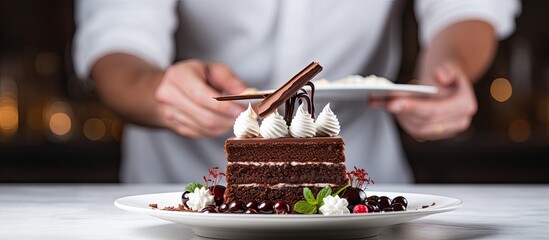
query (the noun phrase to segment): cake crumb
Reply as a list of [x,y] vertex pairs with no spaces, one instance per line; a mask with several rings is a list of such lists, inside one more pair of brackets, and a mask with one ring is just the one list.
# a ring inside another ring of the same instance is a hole
[[188,212],[189,210],[182,204],[177,205],[179,206],[167,206],[163,208],[158,208],[158,204],[156,203],[152,203],[148,206],[154,209],[158,209],[168,211],[183,211]]
[[434,206],[437,204],[434,202],[430,205],[424,205],[421,207],[422,209]]

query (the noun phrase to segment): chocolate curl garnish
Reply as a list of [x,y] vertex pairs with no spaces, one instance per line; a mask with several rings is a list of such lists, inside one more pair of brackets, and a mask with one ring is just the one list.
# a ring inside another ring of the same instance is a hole
[[286,121],[286,125],[289,126],[291,125],[294,109],[294,102],[295,98],[293,96],[285,101],[285,109],[284,120]]
[[311,105],[309,111],[313,119],[315,119],[315,111],[314,98],[315,88],[314,83],[309,81],[306,85],[310,87],[311,91],[310,90],[310,95]]
[[311,82],[307,82],[309,83],[305,84],[311,88],[311,92],[310,97],[306,90],[302,88],[285,102],[285,110],[284,119],[286,122],[287,126],[290,126],[292,121],[293,115],[295,108],[296,100],[300,105],[304,99],[307,103],[307,108],[309,113],[314,120],[315,118],[315,114],[314,97],[313,99],[315,89],[314,88],[314,84]]
[[308,94],[306,93],[299,93],[296,95],[296,99],[297,99],[299,104],[302,104],[303,99],[304,100],[307,102],[307,106],[309,114],[311,114],[311,116],[314,120],[314,110],[312,104],[312,102]]
[[247,94],[233,95],[229,95],[213,97],[215,99],[218,101],[224,101],[243,100],[262,99],[266,98],[267,97],[271,94],[270,92],[266,92],[264,93],[253,93]]
[[261,119],[265,118],[283,104],[294,95],[304,86],[315,76],[322,70],[322,66],[320,66],[318,62],[313,62],[297,74],[291,79],[286,83],[264,99],[258,106],[258,114]]
[[[248,94],[230,95],[214,97],[217,101],[227,101],[249,99],[264,99],[258,106],[258,114],[260,119],[263,119],[275,111],[283,104],[285,104],[285,111],[284,118],[288,126],[290,125],[292,120],[296,99],[298,99],[301,104],[303,98],[308,102],[308,110],[314,120],[315,116],[314,99],[314,84],[310,80],[320,72],[324,68],[317,62],[312,62],[283,85],[272,93],[260,93]],[[306,85],[310,86],[311,90],[310,99],[309,97],[304,89],[301,88]],[[298,96],[300,90],[303,94]]]

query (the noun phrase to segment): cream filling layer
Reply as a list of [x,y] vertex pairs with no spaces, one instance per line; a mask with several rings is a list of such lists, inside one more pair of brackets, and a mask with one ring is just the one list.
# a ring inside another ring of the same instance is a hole
[[291,166],[304,165],[312,165],[316,164],[331,165],[343,165],[343,163],[323,162],[297,162],[291,161],[293,162],[229,162],[228,165],[245,165],[264,166],[278,166],[290,164]]
[[277,188],[290,187],[334,187],[339,186],[338,184],[326,183],[311,183],[291,184],[287,183],[271,184],[262,184],[252,183],[250,184],[233,184],[234,186],[243,187],[263,187],[275,189]]

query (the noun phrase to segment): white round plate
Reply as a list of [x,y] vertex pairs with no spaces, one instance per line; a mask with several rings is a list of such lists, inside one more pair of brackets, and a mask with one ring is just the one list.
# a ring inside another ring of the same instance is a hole
[[438,87],[424,85],[402,84],[375,85],[361,84],[330,84],[328,85],[320,85],[315,87],[315,98],[323,99],[324,98],[345,100],[352,99],[365,99],[370,95],[374,97],[384,97],[388,98],[393,97],[430,97],[438,92]]
[[[344,100],[363,100],[370,96],[380,98],[403,97],[409,97],[422,98],[433,97],[438,92],[438,88],[434,86],[410,84],[388,84],[384,85],[366,84],[344,84],[332,83],[325,85],[315,85],[315,99]],[[270,90],[260,90],[259,93],[266,93],[273,92],[274,88]],[[305,90],[309,91],[310,87],[304,87]]]
[[368,195],[387,196],[391,198],[398,196],[403,196],[407,198],[409,203],[407,211],[341,215],[333,216],[325,216],[320,214],[310,215],[293,214],[289,215],[234,214],[211,214],[188,212],[167,211],[158,209],[153,209],[148,205],[156,202],[159,206],[177,206],[180,202],[182,192],[163,193],[133,196],[117,199],[114,203],[118,208],[133,212],[146,214],[166,220],[186,225],[198,236],[210,238],[225,239],[276,239],[302,237],[306,239],[318,238],[329,239],[353,239],[374,236],[384,227],[405,222],[433,214],[450,211],[460,207],[462,202],[457,199],[440,196],[422,194],[366,191]]

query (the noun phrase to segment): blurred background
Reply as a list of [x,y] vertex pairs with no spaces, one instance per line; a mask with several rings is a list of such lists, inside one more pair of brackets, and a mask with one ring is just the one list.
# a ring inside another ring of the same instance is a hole
[[[100,103],[89,86],[82,86],[73,73],[71,53],[71,42],[75,27],[73,18],[74,4],[72,0],[44,1],[37,0],[0,0],[0,183],[51,182],[118,182],[118,172],[120,161],[120,139],[125,124]],[[545,11],[549,8],[549,1],[523,1],[523,10],[517,21],[517,29],[511,37],[501,42],[494,64],[475,88],[479,105],[479,110],[469,130],[450,140],[427,142],[401,134],[407,155],[419,183],[549,183],[549,43],[549,27]],[[413,78],[414,61],[418,52],[417,27],[412,7],[414,1],[408,1],[402,19],[404,52],[398,82],[404,83]]]

